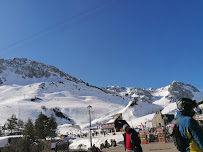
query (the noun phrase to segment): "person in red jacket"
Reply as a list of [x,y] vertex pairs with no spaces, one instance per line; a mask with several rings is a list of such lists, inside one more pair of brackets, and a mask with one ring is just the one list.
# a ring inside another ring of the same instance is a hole
[[125,151],[128,152],[142,152],[142,148],[140,144],[141,144],[140,137],[139,139],[138,134],[134,129],[130,128],[126,123],[123,127],[123,130],[126,132],[122,135],[124,136],[124,141]]

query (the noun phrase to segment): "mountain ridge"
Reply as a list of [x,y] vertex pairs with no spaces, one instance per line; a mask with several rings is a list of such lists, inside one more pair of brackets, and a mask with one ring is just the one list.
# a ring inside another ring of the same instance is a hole
[[[92,86],[85,82],[69,75],[52,66],[47,66],[45,64],[23,58],[17,58],[10,60],[0,60],[0,77],[2,81],[0,88],[0,114],[0,124],[3,124],[5,120],[13,114],[15,114],[25,121],[29,117],[35,120],[41,111],[41,107],[45,106],[49,109],[57,108],[61,112],[71,119],[73,123],[84,127],[88,127],[88,118],[85,114],[87,111],[87,106],[91,105],[95,112],[92,117],[93,125],[105,123],[112,119],[111,116],[117,113],[123,113],[124,120],[135,120],[150,115],[150,119],[156,109],[163,109],[163,113],[174,113],[176,108],[175,101],[182,97],[188,97],[199,100],[203,98],[203,96],[198,89],[191,85],[176,81],[169,85],[158,89],[150,88],[147,89],[127,87],[111,86],[104,88],[100,88],[96,86]],[[63,120],[62,118],[56,121],[61,125],[70,122],[67,120]],[[134,106],[129,106],[133,100],[137,102]],[[50,114],[51,110],[46,112]]]
[[105,88],[102,88],[102,89],[111,94],[116,94],[124,97],[128,99],[129,100],[137,100],[150,103],[153,101],[154,96],[160,96],[162,95],[157,92],[162,92],[163,89],[165,92],[168,91],[168,95],[166,95],[166,98],[170,100],[170,102],[174,102],[181,98],[192,98],[194,97],[193,93],[198,92],[200,92],[197,88],[189,84],[185,84],[181,82],[175,81],[174,80],[171,84],[165,87],[160,88],[156,89],[154,88],[150,88],[144,89],[146,88],[127,87],[113,86],[109,86]]
[[[43,79],[40,81],[43,81],[49,78],[53,78],[49,81],[60,81],[61,78],[72,81],[78,83],[83,83],[87,85],[87,86],[94,87],[100,90],[110,94],[113,95],[120,96],[123,98],[130,100],[140,100],[144,102],[149,102],[149,103],[153,101],[153,93],[162,88],[154,89],[156,88],[146,88],[148,89],[143,88],[131,87],[109,86],[101,88],[96,86],[90,85],[89,83],[85,83],[85,82],[59,70],[59,69],[53,66],[47,65],[40,62],[29,60],[25,58],[15,58],[13,59],[7,59],[9,60],[0,59],[0,84],[5,84],[10,81],[9,79],[9,75],[16,75],[17,79],[21,78],[21,82],[22,81],[26,81],[26,79]],[[193,86],[189,84],[185,84],[181,82],[175,81],[173,81],[171,85],[170,84],[168,90],[170,93],[166,98],[171,99],[169,100],[174,101],[178,99],[176,98],[184,97],[193,98],[192,92],[200,92],[198,89]],[[16,85],[20,82],[18,79],[15,83]]]
[[[61,71],[57,68],[53,66],[48,65],[38,62],[26,59],[27,58],[15,58],[13,59],[7,59],[9,60],[0,59],[0,84],[4,84],[8,81],[11,81],[9,75],[11,75],[17,78],[26,81],[26,79],[31,79],[35,78],[38,79],[42,78],[47,79],[51,77],[56,79],[63,78],[64,78],[71,81],[82,83],[85,83],[81,80],[71,76],[68,74]],[[15,83],[19,83],[18,79]]]

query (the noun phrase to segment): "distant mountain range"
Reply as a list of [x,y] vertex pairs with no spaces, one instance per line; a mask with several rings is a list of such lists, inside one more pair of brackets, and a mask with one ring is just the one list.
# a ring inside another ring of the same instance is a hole
[[[100,88],[89,84],[81,80],[71,76],[61,71],[55,67],[46,65],[38,62],[29,60],[25,58],[13,58],[15,59],[8,60],[0,59],[0,124],[3,125],[7,118],[14,114],[25,121],[29,117],[33,119],[37,118],[38,114],[42,111],[48,115],[54,113],[54,109],[64,116],[56,118],[59,125],[68,123],[77,124],[82,127],[86,127],[88,123],[88,117],[85,113],[87,112],[87,106],[91,105],[94,112],[93,116],[93,125],[108,122],[113,114],[119,113],[123,113],[124,118],[127,120],[131,120],[143,117],[153,113],[155,109],[163,109],[163,113],[173,113],[176,108],[174,102],[180,98],[185,97],[199,100],[203,100],[203,94],[198,89],[191,85],[180,82],[174,81],[169,85],[165,87],[157,89],[151,88],[146,89],[142,88],[138,88],[114,86],[109,86],[105,88]],[[138,105],[129,106],[129,102],[136,101]]]
[[194,93],[196,93],[200,92],[198,89],[193,86],[189,84],[185,84],[181,82],[175,81],[173,81],[171,85],[158,89],[150,88],[146,89],[142,88],[134,88],[115,86],[109,86],[105,88],[102,88],[102,89],[111,94],[115,94],[121,96],[122,96],[129,100],[134,100],[146,102],[151,103],[156,99],[163,95],[164,93],[165,98],[170,100],[170,102],[172,102],[176,101],[181,98],[185,97],[186,98],[192,98],[194,97]]

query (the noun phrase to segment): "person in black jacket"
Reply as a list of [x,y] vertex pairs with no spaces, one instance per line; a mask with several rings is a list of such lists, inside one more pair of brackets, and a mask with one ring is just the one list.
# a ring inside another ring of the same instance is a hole
[[130,128],[126,123],[123,127],[123,129],[125,133],[123,134],[124,138],[124,142],[125,150],[127,152],[142,152],[141,141],[139,137],[138,138],[138,134],[134,129]]

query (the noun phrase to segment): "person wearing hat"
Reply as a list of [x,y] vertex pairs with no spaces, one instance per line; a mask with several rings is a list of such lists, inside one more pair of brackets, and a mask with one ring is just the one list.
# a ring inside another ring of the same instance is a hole
[[124,132],[123,137],[124,135],[124,141],[125,151],[128,152],[142,152],[142,148],[140,144],[141,144],[140,137],[139,139],[138,134],[134,129],[130,128],[126,123],[123,127]]
[[188,145],[186,149],[186,152],[203,152],[203,131],[201,127],[200,127],[198,123],[193,117],[195,114],[194,108],[197,107],[197,104],[195,100],[192,100],[188,98],[181,98],[176,102],[178,111],[177,110],[176,119],[182,117],[179,122],[178,124],[179,126],[179,130],[181,134],[181,135]]

